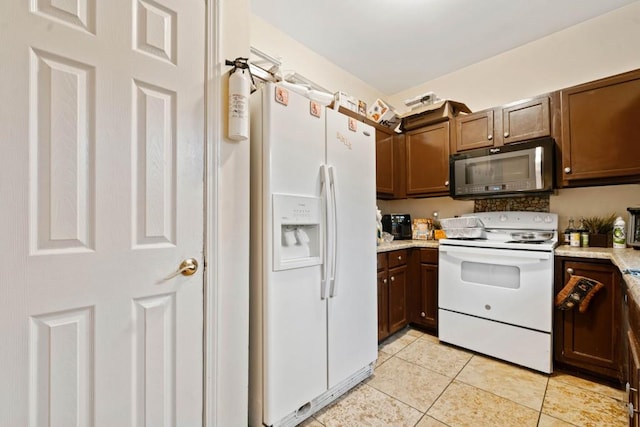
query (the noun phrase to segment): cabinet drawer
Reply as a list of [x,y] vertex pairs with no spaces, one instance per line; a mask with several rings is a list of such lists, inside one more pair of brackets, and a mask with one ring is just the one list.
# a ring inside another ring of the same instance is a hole
[[378,253],[377,256],[377,270],[379,271],[383,270],[387,268],[387,253]]
[[407,261],[407,251],[405,250],[398,250],[389,253],[388,264],[388,268],[393,268],[398,266],[405,265]]
[[422,263],[437,264],[438,262],[438,250],[429,248],[430,249],[421,249],[420,252],[420,262]]

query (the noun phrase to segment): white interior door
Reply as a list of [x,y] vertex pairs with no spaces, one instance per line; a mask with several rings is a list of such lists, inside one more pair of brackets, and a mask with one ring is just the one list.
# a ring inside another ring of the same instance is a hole
[[187,257],[203,265],[203,125],[205,1],[172,0],[35,0],[0,2],[0,139],[2,150],[0,157],[0,248],[3,258],[0,276],[0,426],[196,426],[202,424],[203,267],[193,275],[164,280]]

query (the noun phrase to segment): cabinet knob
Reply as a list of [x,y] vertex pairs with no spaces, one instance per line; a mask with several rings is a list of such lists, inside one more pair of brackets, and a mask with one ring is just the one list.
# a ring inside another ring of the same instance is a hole
[[567,268],[566,271],[569,275],[573,275],[574,274],[574,270],[571,268]]
[[388,282],[386,278],[384,280],[383,278],[383,283],[386,284]]
[[394,276],[391,276],[390,279],[392,282],[396,280],[395,279]]
[[567,174],[571,173],[571,168],[569,167],[565,167],[564,170],[565,173]]
[[402,260],[402,256],[398,255],[397,259],[400,260]]
[[426,318],[426,316],[425,312],[421,312],[420,316],[424,318],[425,316]]
[[630,400],[631,392],[637,392],[637,389],[631,387],[629,382],[626,382],[625,389],[625,403],[628,404],[630,403],[631,399]]
[[449,186],[449,181],[445,181],[444,185],[447,186]]
[[505,132],[504,135],[505,138],[508,138],[509,136],[509,132]]
[[489,134],[487,137],[488,140],[492,140],[493,137],[492,134]]

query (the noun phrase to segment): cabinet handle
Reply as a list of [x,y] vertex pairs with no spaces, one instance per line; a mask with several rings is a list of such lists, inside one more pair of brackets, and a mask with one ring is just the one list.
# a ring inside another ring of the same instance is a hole
[[566,271],[569,275],[573,275],[574,274],[574,270],[571,268],[567,268]]
[[490,133],[487,137],[488,140],[492,140],[493,137]]
[[505,132],[504,135],[505,138],[508,138],[509,136],[509,132]]
[[628,404],[629,404],[631,400],[630,397],[632,390],[634,393],[637,392],[637,389],[631,387],[629,382],[627,382],[625,386],[625,403]]
[[396,280],[395,279],[394,276],[391,276],[390,279],[392,282]]
[[571,173],[571,169],[570,167],[566,167],[565,166],[564,171],[566,174],[570,174]]
[[386,278],[384,280],[383,278],[383,283],[386,284],[388,283],[386,282],[388,282]]
[[425,316],[426,318],[426,316],[425,312],[421,312],[420,316],[424,318]]
[[449,186],[449,181],[445,181],[444,185],[447,186]]
[[632,419],[634,418],[636,413],[640,413],[634,407],[633,403],[627,403],[627,407],[628,413],[629,418]]

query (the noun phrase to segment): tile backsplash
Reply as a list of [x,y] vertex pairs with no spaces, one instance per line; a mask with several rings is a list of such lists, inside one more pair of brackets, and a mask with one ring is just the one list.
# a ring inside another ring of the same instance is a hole
[[530,196],[506,198],[474,200],[474,212],[510,211],[525,211],[550,212],[550,195],[543,195],[541,196]]

